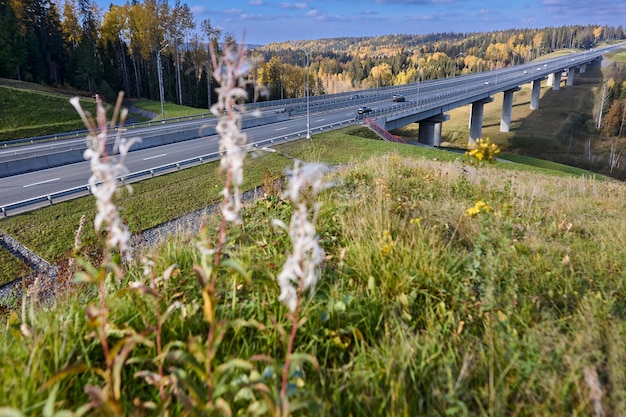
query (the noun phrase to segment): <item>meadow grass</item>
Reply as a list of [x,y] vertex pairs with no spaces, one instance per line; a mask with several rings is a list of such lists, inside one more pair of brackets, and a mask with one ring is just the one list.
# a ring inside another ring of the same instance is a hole
[[[220,183],[223,178],[216,161],[133,184],[133,190],[130,195],[120,189],[121,215],[133,233],[139,233],[197,210],[204,209],[220,200]],[[92,219],[95,214],[94,198],[87,196],[0,220],[0,228],[52,264],[63,262],[72,252],[75,231],[83,214]],[[394,151],[403,156],[429,158],[434,160],[451,161],[465,157],[461,154],[426,148],[388,143],[378,140],[370,130],[362,127],[349,127],[335,131],[317,135],[313,141],[302,140],[275,147],[282,153],[302,160],[320,162],[330,165],[357,163],[378,154]],[[263,185],[266,177],[279,177],[292,161],[278,154],[267,153],[260,158],[249,158],[246,162],[246,174],[244,189],[251,189]],[[538,172],[550,172],[554,175],[593,175],[588,172],[565,166],[531,158],[503,155],[502,158],[511,159],[521,163],[502,165],[507,170],[534,170]],[[25,267],[6,251],[0,251],[0,283],[11,281],[25,272]],[[96,244],[96,236],[92,225],[89,221],[83,234],[85,242]]]
[[[626,187],[615,182],[506,169],[508,162],[479,168],[467,164],[457,155],[449,160],[399,152],[407,148],[397,145],[380,155],[360,158],[358,164],[345,163],[328,175],[335,186],[322,194],[317,229],[326,257],[317,293],[305,302],[295,350],[316,358],[317,367],[302,362],[293,378],[292,402],[308,406],[292,415],[327,415],[382,416],[400,415],[531,416],[593,415],[598,404],[608,416],[626,412],[625,327],[626,219]],[[167,400],[170,415],[186,415],[175,394],[160,400],[158,389],[138,376],[155,370],[160,360],[175,370],[180,385],[193,373],[202,381],[194,367],[205,363],[207,323],[202,320],[202,295],[193,269],[202,257],[192,243],[218,239],[218,218],[208,219],[204,232],[197,236],[171,236],[142,255],[153,262],[149,276],[168,278],[155,287],[159,299],[129,289],[129,283],[146,279],[138,257],[107,298],[112,343],[142,333],[142,342],[131,351],[120,375],[122,414],[160,415]],[[277,301],[276,267],[284,262],[289,242],[272,224],[271,218],[288,221],[292,208],[278,193],[272,193],[245,206],[242,226],[233,230],[226,249],[230,262],[240,269],[220,268],[217,297],[219,318],[237,324],[228,331],[212,361],[221,372],[215,387],[236,413],[250,414],[271,415],[255,386],[276,387],[280,359],[286,350],[284,331],[289,325],[283,305]],[[42,308],[30,299],[6,320],[5,331],[0,334],[0,352],[5,359],[0,370],[0,402],[29,414],[42,414],[44,408],[75,410],[91,401],[83,387],[98,384],[102,353],[83,312],[95,293],[84,284],[74,285]],[[154,330],[160,313],[172,306],[160,339],[171,352],[158,356]],[[334,140],[309,152],[320,156],[337,149]],[[346,138],[358,156],[371,142]],[[485,203],[479,212],[467,212],[479,200]],[[232,358],[241,358],[240,368],[233,365]]]
[[[0,79],[0,106],[3,110],[0,114],[0,142],[10,140],[53,134],[61,132],[81,131],[85,129],[83,122],[76,116],[76,112],[69,102],[70,97],[80,96],[83,107],[94,115],[96,106],[95,101],[84,93],[65,88],[54,88],[36,84],[6,79]],[[164,107],[166,118],[183,117],[202,113],[201,109],[175,105],[171,103],[164,103]],[[133,102],[137,107],[153,112],[158,115],[155,119],[160,119],[161,113],[160,102],[147,100],[134,100]],[[133,116],[138,120],[145,120],[144,116]]]
[[[0,106],[3,110],[0,114],[0,141],[24,138],[61,132],[84,130],[84,124],[76,116],[76,112],[69,104],[68,97],[58,93],[27,90],[11,87],[0,84]],[[93,112],[96,103],[87,104],[91,99],[82,99]],[[29,115],[27,124],[24,115]]]

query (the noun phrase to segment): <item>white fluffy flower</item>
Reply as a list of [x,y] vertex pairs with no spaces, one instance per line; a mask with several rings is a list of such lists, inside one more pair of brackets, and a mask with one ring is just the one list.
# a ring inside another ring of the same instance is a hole
[[235,50],[228,48],[224,53],[222,61],[218,64],[214,62],[214,76],[221,86],[215,90],[218,92],[218,100],[210,109],[215,114],[222,115],[216,127],[216,131],[221,137],[220,143],[221,161],[219,166],[229,174],[229,181],[223,191],[224,201],[222,213],[226,221],[237,223],[241,221],[240,217],[241,205],[240,201],[239,188],[243,182],[243,163],[247,152],[243,148],[247,140],[246,134],[241,131],[241,116],[236,104],[245,99],[248,95],[243,87],[246,81],[244,77],[249,68],[243,48]]
[[[322,164],[306,164],[300,169],[297,163],[294,170],[290,172],[289,187],[285,194],[295,206],[288,230],[292,245],[292,252],[288,257],[277,279],[281,291],[278,300],[285,303],[291,312],[295,311],[298,303],[298,295],[308,290],[310,294],[314,293],[320,274],[320,267],[325,255],[319,244],[319,239],[314,224],[309,220],[309,216],[315,218],[320,205],[312,203],[312,199],[327,185],[322,181],[325,168]],[[274,221],[275,226],[285,228],[284,222]]]
[[[88,181],[90,191],[96,198],[97,213],[93,223],[97,232],[103,229],[107,231],[107,248],[117,248],[128,257],[130,248],[129,244],[131,236],[127,226],[121,221],[117,209],[112,200],[114,194],[118,186],[118,178],[128,172],[124,164],[124,160],[131,146],[140,139],[136,138],[128,140],[121,137],[122,128],[118,130],[113,150],[119,154],[112,156],[107,153],[107,141],[108,137],[107,130],[106,112],[100,98],[96,96],[97,106],[96,111],[96,122],[82,109],[78,97],[74,97],[70,101],[81,117],[89,131],[87,138],[88,149],[86,149],[83,155],[85,159],[89,160],[92,173]],[[122,121],[126,113],[122,111]],[[118,101],[118,106],[121,101],[121,95]]]

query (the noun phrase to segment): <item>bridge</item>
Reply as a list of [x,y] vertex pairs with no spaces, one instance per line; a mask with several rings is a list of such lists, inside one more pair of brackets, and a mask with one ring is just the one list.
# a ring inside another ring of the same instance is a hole
[[[483,113],[484,105],[493,101],[492,95],[504,93],[501,117],[500,130],[507,133],[510,129],[514,93],[520,90],[521,85],[531,83],[531,92],[530,109],[539,110],[541,82],[545,81],[555,90],[559,90],[563,82],[568,86],[574,85],[575,74],[585,72],[587,68],[601,65],[603,55],[614,50],[626,47],[626,42],[615,45],[581,52],[573,52],[559,57],[524,64],[497,70],[457,76],[450,78],[427,81],[373,90],[366,90],[359,95],[362,102],[367,98],[371,100],[386,99],[390,102],[393,95],[402,94],[407,98],[407,102],[381,111],[371,116],[379,126],[388,131],[413,123],[419,123],[419,143],[431,146],[439,146],[441,142],[441,131],[442,123],[450,119],[446,112],[458,107],[471,105],[469,125],[470,129],[468,142],[470,146],[482,136]],[[324,96],[316,96],[315,100],[322,101]],[[314,107],[318,102],[313,102]]]

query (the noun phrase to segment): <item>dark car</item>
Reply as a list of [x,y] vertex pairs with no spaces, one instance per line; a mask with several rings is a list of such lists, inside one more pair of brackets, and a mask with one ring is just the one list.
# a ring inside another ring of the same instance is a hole
[[361,95],[359,94],[355,94],[351,96],[350,99],[357,99],[361,98]]
[[403,102],[405,101],[405,97],[401,95],[397,95],[397,94],[393,96],[393,101],[396,102]]
[[372,109],[370,107],[364,106],[362,106],[358,108],[358,114],[364,114],[372,112]]

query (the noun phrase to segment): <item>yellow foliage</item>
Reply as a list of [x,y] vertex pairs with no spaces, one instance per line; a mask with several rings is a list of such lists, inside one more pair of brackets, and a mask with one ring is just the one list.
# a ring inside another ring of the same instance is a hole
[[603,27],[599,26],[593,30],[593,34],[596,39],[600,38],[603,32]]

